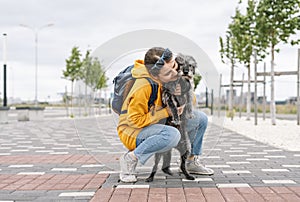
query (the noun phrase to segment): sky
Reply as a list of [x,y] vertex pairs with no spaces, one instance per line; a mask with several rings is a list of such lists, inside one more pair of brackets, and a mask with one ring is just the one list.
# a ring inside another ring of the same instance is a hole
[[[84,56],[87,49],[94,50],[110,39],[125,33],[145,29],[156,29],[174,32],[184,36],[197,43],[208,56],[214,64],[219,73],[223,75],[223,84],[228,84],[230,67],[225,64],[221,63],[219,51],[219,36],[223,37],[239,0],[198,0],[174,1],[168,0],[164,1],[158,0],[146,1],[130,0],[126,1],[116,0],[103,1],[87,0],[83,1],[75,0],[62,0],[58,1],[42,0],[0,0],[0,32],[1,36],[0,45],[0,59],[1,67],[4,62],[1,56],[6,52],[8,77],[7,84],[7,97],[19,98],[26,101],[35,99],[35,39],[34,30],[38,30],[38,101],[52,101],[61,99],[60,94],[64,92],[66,88],[70,92],[71,82],[61,78],[66,65],[65,60],[70,56],[71,50],[74,46],[78,46]],[[275,55],[276,71],[297,71],[297,50],[300,46],[280,45],[281,52]],[[296,96],[296,76],[287,76],[283,77],[276,77],[275,94],[276,100],[283,100],[291,96]],[[247,73],[246,69],[241,65],[235,69],[235,78],[241,80],[243,73]],[[3,68],[0,68],[0,93],[3,98]],[[270,69],[270,59],[266,58],[267,70]],[[270,82],[267,82],[267,97],[270,97],[269,88]],[[114,75],[110,74],[108,83],[111,84]],[[262,86],[258,86],[258,93],[262,95]],[[264,67],[262,63],[257,65],[260,71]],[[53,26],[40,28],[52,22]],[[6,40],[6,51],[2,45]],[[28,25],[31,29],[19,25]],[[198,91],[200,92],[205,89],[200,87]],[[205,86],[205,81],[200,85]],[[8,35],[4,38],[3,33]],[[143,59],[142,55],[138,59]],[[246,91],[246,85],[243,90]]]

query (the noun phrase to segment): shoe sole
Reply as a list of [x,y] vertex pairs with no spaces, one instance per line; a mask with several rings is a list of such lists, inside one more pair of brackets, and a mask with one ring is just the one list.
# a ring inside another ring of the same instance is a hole
[[127,180],[129,181],[120,179],[121,182],[128,183],[133,183],[138,181],[136,180]]
[[136,178],[133,177],[129,177],[128,175],[128,179],[126,179],[126,175],[124,176],[120,176],[123,174],[120,174],[119,177],[120,181],[127,183],[137,182],[137,178],[135,177]]
[[215,174],[213,173],[203,173],[197,172],[193,172],[187,171],[191,174],[204,175],[210,176]]

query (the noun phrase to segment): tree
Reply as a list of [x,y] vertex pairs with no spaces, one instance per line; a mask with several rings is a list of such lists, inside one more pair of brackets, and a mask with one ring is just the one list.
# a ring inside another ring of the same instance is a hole
[[[94,58],[93,61],[93,69],[97,70],[96,71],[95,75],[97,76],[94,81],[95,87],[95,89],[99,90],[100,99],[101,97],[102,92],[101,94],[102,89],[107,87],[107,81],[108,79],[105,74],[105,70],[102,67],[99,60],[96,58]],[[101,102],[99,102],[99,111],[101,114]]]
[[247,97],[247,120],[250,120],[251,106],[251,57],[253,53],[254,48],[256,48],[255,40],[256,38],[254,26],[255,22],[255,1],[251,0],[248,0],[248,5],[244,16],[237,7],[236,10],[235,16],[232,17],[233,21],[229,26],[229,30],[232,32],[233,36],[237,40],[236,49],[236,56],[240,63],[244,64],[248,71],[248,79],[247,84],[248,88]]
[[[221,50],[220,48],[221,59],[224,64],[229,63],[231,67],[230,84],[230,92],[228,105],[228,109],[229,111],[228,116],[232,118],[230,119],[233,120],[234,113],[233,108],[233,85],[234,69],[236,62],[237,58],[236,53],[237,55],[237,45],[238,41],[237,40],[234,36],[231,30],[229,28],[226,33],[226,41],[224,42],[221,36],[219,39],[220,39],[220,44]],[[227,58],[227,61],[225,61],[225,58]]]
[[73,47],[71,52],[71,56],[67,59],[66,60],[66,70],[63,70],[63,77],[71,81],[71,107],[73,107],[73,87],[74,81],[79,79],[80,77],[80,71],[82,65],[81,58],[80,60],[81,55],[80,51],[78,47]]
[[101,64],[99,60],[97,58],[89,56],[89,52],[87,52],[85,60],[84,60],[87,65],[83,68],[85,71],[85,77],[84,79],[86,84],[90,87],[91,87],[94,92],[97,90],[100,90],[107,87],[107,83],[108,79],[105,74],[105,70],[103,69]]
[[196,89],[202,78],[203,77],[199,74],[197,72],[194,76],[193,81],[194,79],[194,91]]
[[107,81],[108,79],[105,74],[105,70],[103,69],[101,64],[99,60],[88,55],[91,53],[87,52],[86,56],[83,63],[82,73],[81,74],[84,81],[87,85],[93,89],[93,91],[94,91],[107,87]]
[[80,73],[80,79],[83,80],[83,81],[85,85],[85,90],[84,103],[85,113],[87,116],[87,111],[88,103],[92,104],[91,103],[91,101],[93,97],[94,96],[90,95],[88,96],[87,90],[90,83],[89,79],[91,74],[92,58],[90,56],[90,50],[87,50],[85,56],[85,57],[82,62],[82,67]]
[[86,84],[86,88],[88,86],[92,89],[93,93],[98,90],[100,90],[100,96],[101,94],[101,89],[107,87],[107,81],[108,79],[105,74],[105,70],[103,69],[101,64],[99,60],[97,58],[90,56],[90,51],[88,50],[83,61],[83,67],[81,71],[81,78],[84,82]]
[[281,42],[285,43],[289,43],[292,45],[299,43],[299,39],[293,40],[292,41],[291,36],[296,34],[296,32],[300,30],[300,0],[261,0],[258,4],[257,10],[256,27],[258,38],[257,37],[259,46],[266,49],[270,47],[271,61],[271,100],[270,104],[272,124],[276,126],[276,109],[274,95],[274,59],[275,61],[274,53],[280,51],[275,47]]
[[107,85],[108,77],[106,77],[106,73],[104,69],[102,67],[99,60],[96,58],[94,58],[93,61],[93,65],[97,72],[96,77],[97,75],[97,79],[94,80],[96,85],[95,88],[99,90],[100,90],[107,87]]

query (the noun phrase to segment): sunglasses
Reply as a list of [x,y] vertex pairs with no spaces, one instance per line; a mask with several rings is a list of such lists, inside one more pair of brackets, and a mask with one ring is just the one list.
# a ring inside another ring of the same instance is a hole
[[171,59],[173,54],[172,53],[168,48],[166,48],[163,53],[162,55],[157,61],[151,69],[153,70],[156,69],[160,70],[164,65],[166,60],[170,60]]

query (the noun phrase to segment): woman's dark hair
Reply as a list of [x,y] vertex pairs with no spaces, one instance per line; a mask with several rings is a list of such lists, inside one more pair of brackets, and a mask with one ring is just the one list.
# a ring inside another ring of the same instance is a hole
[[150,73],[154,76],[156,76],[158,75],[160,70],[164,64],[164,60],[165,62],[169,62],[172,58],[172,53],[169,49],[165,49],[161,47],[153,47],[146,52],[144,60],[144,63],[149,72]]

